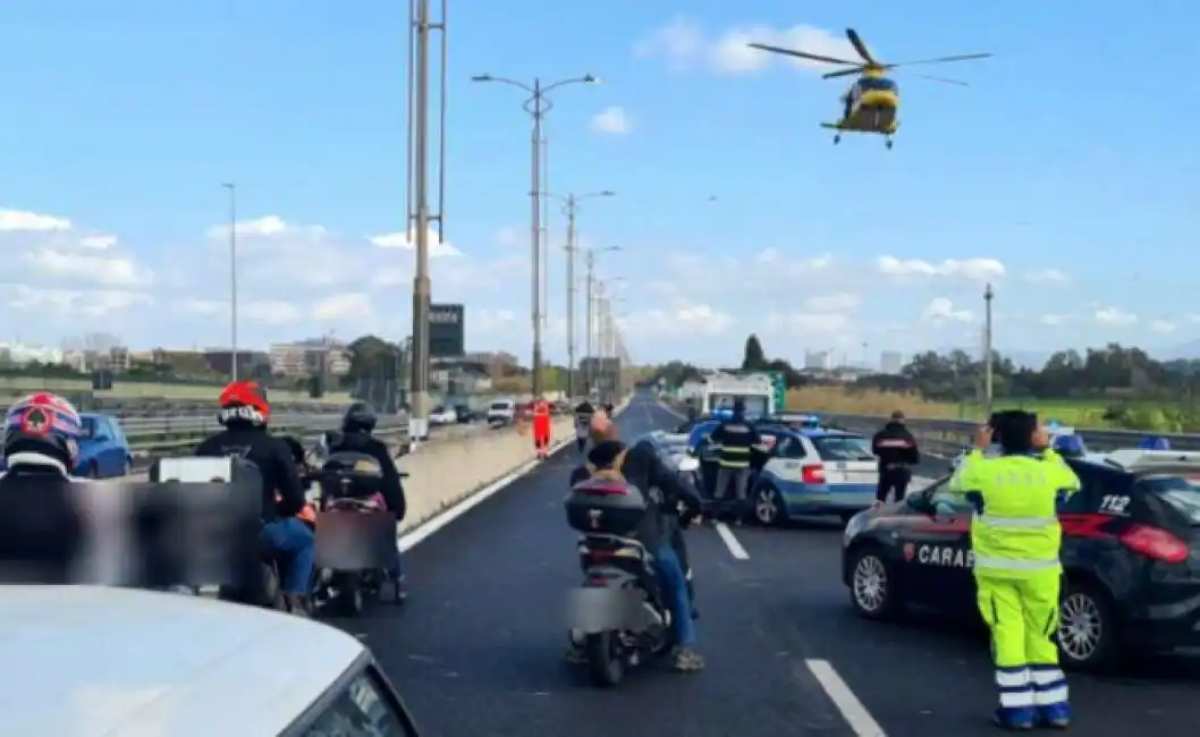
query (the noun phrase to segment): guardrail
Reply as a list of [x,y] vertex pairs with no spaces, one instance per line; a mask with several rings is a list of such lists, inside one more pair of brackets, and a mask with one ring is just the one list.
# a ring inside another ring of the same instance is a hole
[[[120,421],[134,455],[168,452],[196,445],[202,439],[219,431],[221,427],[214,413],[202,415],[128,418]],[[272,417],[271,430],[278,435],[296,435],[305,440],[315,440],[321,432],[337,429],[341,420],[341,414],[285,414]],[[408,424],[405,416],[380,417],[376,432],[401,445],[407,444]]]
[[[938,419],[909,418],[905,421],[909,429],[926,449],[937,454],[952,456],[973,443],[975,432],[979,426],[978,422]],[[1188,434],[1168,434],[1139,431],[1075,428],[1090,450],[1103,451],[1136,447],[1140,441],[1149,435],[1167,438],[1172,450],[1200,450],[1200,435]],[[883,416],[817,413],[826,422],[852,431],[870,435],[882,427],[889,419]]]

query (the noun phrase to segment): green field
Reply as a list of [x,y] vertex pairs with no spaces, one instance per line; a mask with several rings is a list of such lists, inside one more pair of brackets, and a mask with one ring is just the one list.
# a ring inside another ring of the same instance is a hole
[[[44,390],[68,393],[91,392],[96,398],[130,399],[141,398],[151,399],[158,398],[175,400],[204,399],[215,400],[221,389],[221,385],[184,384],[116,381],[111,391],[92,391],[90,380],[49,377],[45,378],[26,376],[0,376],[0,401],[7,401],[33,391]],[[344,405],[352,400],[347,392],[332,392],[317,400],[312,399],[304,392],[282,389],[270,389],[269,398],[274,402],[302,401]]]

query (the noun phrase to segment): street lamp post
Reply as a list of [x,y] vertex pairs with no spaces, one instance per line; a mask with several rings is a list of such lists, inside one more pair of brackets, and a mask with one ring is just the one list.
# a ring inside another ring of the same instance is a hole
[[229,229],[231,272],[231,381],[238,381],[238,358],[237,277],[236,236],[236,183],[228,182],[221,185],[229,191],[230,222]]
[[532,364],[532,388],[535,398],[543,395],[541,341],[542,333],[540,296],[541,248],[541,164],[542,118],[554,106],[546,94],[552,90],[569,84],[582,83],[589,84],[598,82],[597,78],[589,74],[581,77],[565,79],[543,86],[539,77],[534,79],[532,86],[510,79],[485,74],[472,77],[474,82],[497,82],[515,86],[531,94],[524,104],[524,109],[533,117],[533,127],[531,137],[531,251],[532,267],[531,312],[533,331]]
[[[594,275],[595,257],[597,253],[620,251],[620,246],[611,246],[600,249],[582,249],[586,254],[587,261],[586,294],[586,347],[585,360],[593,359],[592,345],[592,337],[594,322],[593,318],[594,310],[593,306],[595,289],[595,279]],[[585,374],[585,383],[586,393],[590,394],[592,386],[593,361],[589,360],[587,370]]]
[[[575,318],[574,314],[576,290],[574,271],[575,253],[578,249],[576,242],[576,217],[578,204],[581,200],[597,197],[610,197],[616,195],[613,191],[605,190],[581,195],[570,194],[565,198],[568,221],[567,242],[565,249],[567,253],[566,279],[567,283],[567,342],[568,356],[567,379],[568,396],[573,398],[575,390],[574,378],[575,368]],[[591,270],[589,266],[589,280]]]
[[992,303],[994,295],[990,282],[986,287],[984,296],[986,309],[985,338],[985,398],[987,415],[990,419],[993,408],[993,362],[992,339]]

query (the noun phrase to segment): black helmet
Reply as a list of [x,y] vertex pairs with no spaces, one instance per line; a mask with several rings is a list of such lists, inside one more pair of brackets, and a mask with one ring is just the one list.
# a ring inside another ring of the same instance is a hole
[[352,404],[347,410],[343,418],[342,431],[346,433],[357,432],[371,433],[375,428],[377,421],[376,415],[370,406],[364,402],[359,401]]

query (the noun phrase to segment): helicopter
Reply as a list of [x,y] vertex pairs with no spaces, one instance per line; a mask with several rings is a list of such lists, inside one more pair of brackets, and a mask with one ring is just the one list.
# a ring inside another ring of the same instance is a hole
[[[835,123],[821,123],[822,127],[835,130],[834,145],[840,142],[842,133],[848,131],[885,135],[887,148],[892,149],[892,137],[898,128],[897,112],[899,105],[899,90],[895,82],[884,75],[886,71],[902,66],[951,62],[991,57],[991,53],[976,53],[897,63],[886,63],[878,61],[872,56],[855,30],[847,28],[846,33],[853,47],[862,58],[861,62],[842,59],[760,43],[749,43],[750,48],[848,67],[821,75],[826,79],[858,74],[859,78],[841,98],[844,108],[841,118]],[[948,84],[967,86],[966,82],[948,78],[920,75],[924,78]]]

